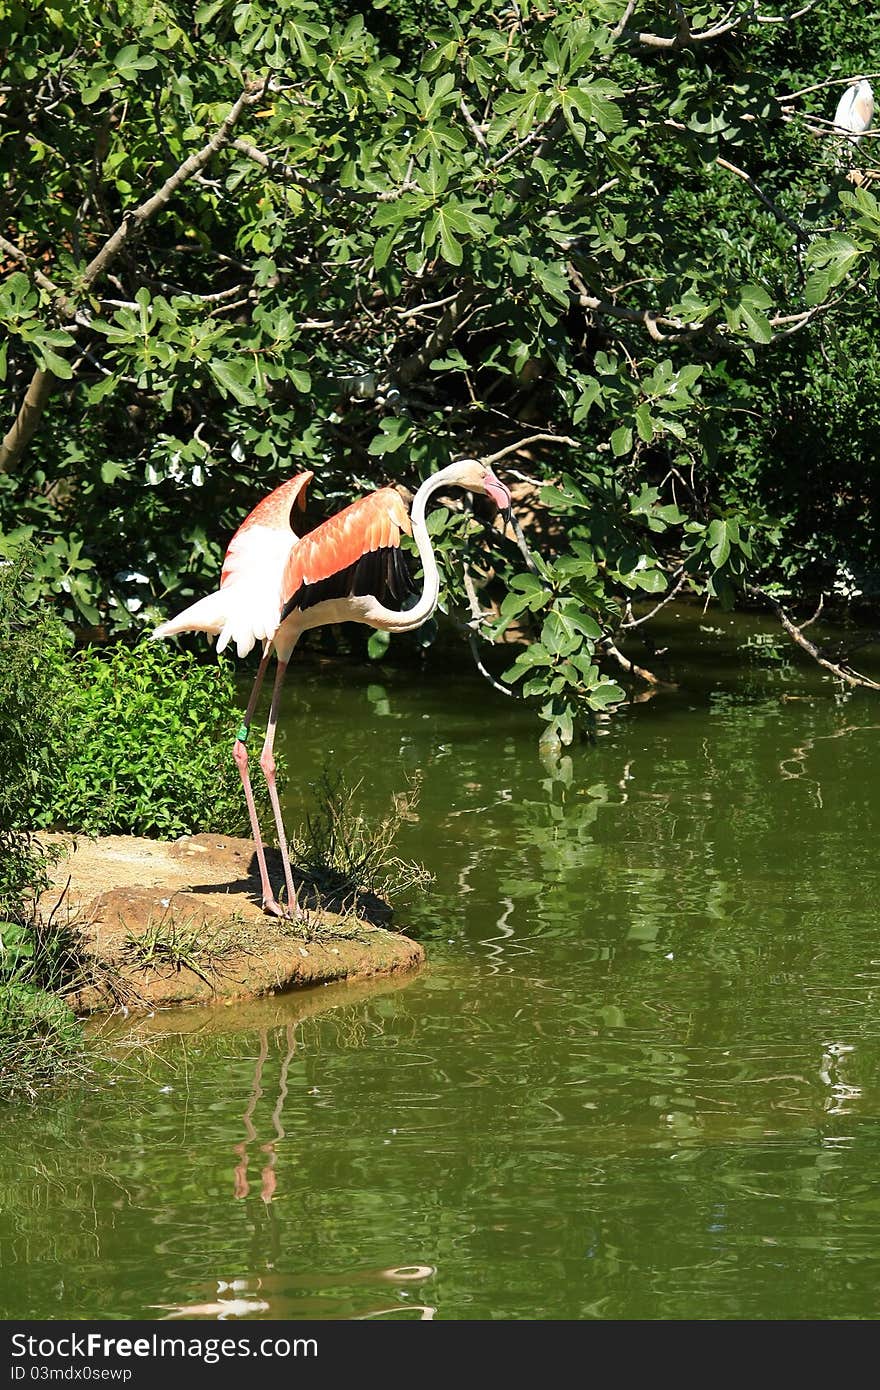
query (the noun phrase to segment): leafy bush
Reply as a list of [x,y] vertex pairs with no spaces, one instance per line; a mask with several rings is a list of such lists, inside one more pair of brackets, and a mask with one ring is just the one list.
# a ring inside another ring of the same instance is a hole
[[58,763],[66,742],[66,721],[63,694],[65,664],[71,640],[65,627],[39,599],[31,572],[32,552],[22,548],[12,560],[0,561],[0,726],[2,730],[3,770],[0,779],[0,917],[27,918],[37,895],[47,884],[52,852],[33,837],[31,811],[35,803],[50,796]]
[[[250,833],[239,776],[230,753],[240,713],[232,663],[223,659],[205,666],[191,656],[150,641],[132,649],[120,644],[108,650],[86,649],[70,661],[65,692],[69,707],[70,738],[65,758],[39,811],[39,824],[95,834],[126,833],[170,838],[190,832]],[[252,781],[258,808],[271,824],[271,812],[262,776],[258,770]]]

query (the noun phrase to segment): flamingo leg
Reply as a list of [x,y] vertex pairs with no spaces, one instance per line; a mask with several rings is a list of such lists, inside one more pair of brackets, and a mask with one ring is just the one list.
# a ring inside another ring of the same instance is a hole
[[282,856],[288,900],[288,915],[297,918],[301,915],[293,882],[286,834],[277,789],[275,776],[276,766],[273,749],[282,690],[288,662],[279,660],[273,690],[266,736],[260,758],[260,764],[266,780],[276,825],[278,843]]
[[248,768],[248,754],[246,741],[270,658],[271,649],[267,648],[259,666],[239,733],[245,736],[236,738],[233,748],[233,756],[242,781],[256,852],[261,880],[262,902],[264,910],[280,916],[284,912],[273,896],[269,878],[264,849]]

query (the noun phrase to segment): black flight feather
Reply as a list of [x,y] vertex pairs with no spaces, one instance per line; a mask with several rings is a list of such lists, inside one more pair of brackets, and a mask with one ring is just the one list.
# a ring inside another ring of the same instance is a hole
[[321,580],[301,585],[284,606],[281,617],[282,621],[295,609],[305,611],[322,602],[346,597],[372,595],[385,606],[399,608],[416,589],[403,553],[396,547],[388,546],[364,554],[349,566]]

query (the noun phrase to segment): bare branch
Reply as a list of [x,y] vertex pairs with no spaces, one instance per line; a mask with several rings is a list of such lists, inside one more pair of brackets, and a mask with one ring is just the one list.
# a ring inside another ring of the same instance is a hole
[[[674,7],[677,15],[677,30],[675,35],[667,36],[627,30],[625,24],[621,35],[645,47],[669,51],[694,46],[713,41],[736,31],[751,20],[759,24],[785,25],[802,17],[814,8],[818,0],[810,0],[792,13],[778,16],[756,14],[756,7],[753,3],[742,13],[736,14],[736,5],[731,6],[723,18],[710,28],[695,32],[691,28],[682,5],[677,3]],[[633,7],[628,7],[628,17],[631,18]],[[619,37],[616,29],[612,36]]]
[[[590,294],[584,281],[577,269],[570,262],[567,267],[568,276],[577,293],[581,307],[627,321],[638,323],[645,328],[651,337],[658,342],[665,342],[671,337],[691,336],[705,330],[705,326],[697,324],[685,324],[680,320],[659,314],[651,310],[634,310],[597,297]],[[667,333],[661,332],[660,324],[673,331]]]
[[471,623],[464,625],[467,635],[471,653],[478,671],[496,691],[512,698],[515,693],[510,687],[498,681],[488,670],[483,663],[480,655],[477,635],[485,620],[466,559],[463,564],[463,580],[471,615]]
[[52,373],[39,369],[34,372],[15,420],[0,444],[0,472],[7,472],[20,459],[38,426],[57,379]]
[[398,317],[403,320],[421,315],[450,304],[456,297],[457,291],[440,299],[432,302],[417,305],[407,309],[396,310]]
[[709,42],[737,30],[747,18],[746,14],[735,16],[735,6],[730,9],[720,22],[708,29],[697,32],[693,31],[681,5],[676,3],[675,7],[678,21],[676,34],[671,36],[658,35],[648,32],[638,32],[624,31],[624,35],[638,42],[641,46],[668,51]]
[[[725,325],[715,325],[710,319],[703,323],[694,322],[686,323],[653,310],[635,310],[589,294],[582,278],[574,266],[568,265],[569,278],[578,294],[578,301],[583,308],[643,326],[651,338],[658,342],[691,338],[714,331],[726,337]],[[839,298],[830,300],[794,314],[776,315],[767,319],[771,326],[782,330],[769,341],[776,341],[791,336],[805,327],[815,318],[827,312],[839,302]]]
[[745,592],[760,599],[772,607],[784,629],[794,642],[822,667],[835,677],[851,687],[861,687],[880,691],[880,684],[844,665],[835,663],[827,659],[816,645],[804,636],[803,629],[817,619],[822,609],[822,602],[808,623],[799,626],[795,624],[779,601],[758,587],[747,584]]
[[580,447],[580,442],[568,436],[562,436],[544,432],[532,435],[506,446],[492,454],[481,458],[482,463],[490,465],[511,454],[519,452],[528,445],[539,442],[550,442],[564,445],[575,448]]
[[840,86],[849,86],[863,80],[880,79],[880,71],[846,77],[829,79],[800,89],[792,93],[786,93],[776,97],[777,102],[783,106],[801,97],[819,90]]
[[813,616],[800,625],[802,631],[816,622],[822,613],[824,606],[824,594],[820,594],[819,602]]
[[754,16],[756,22],[760,24],[785,24],[793,22],[810,12],[818,2],[818,0],[807,0],[809,2],[791,14],[779,16],[766,16],[758,14]]
[[462,97],[459,104],[462,115],[472,134],[477,144],[484,150],[488,148],[487,142],[483,131],[476,121],[467,104],[466,100]]
[[720,167],[727,170],[745,182],[769,211],[782,223],[795,232],[799,239],[803,239],[807,234],[804,228],[786,214],[760,187],[752,176],[742,169],[721,156],[717,156],[714,162]]
[[653,688],[660,688],[675,689],[674,684],[664,681],[648,669],[638,665],[625,656],[617,647],[610,636],[604,639],[602,643],[603,648],[621,667],[628,674],[633,675]]
[[181,186],[195,176],[221,148],[230,143],[233,129],[245,108],[263,97],[268,80],[247,85],[218,129],[208,142],[181,164],[154,195],[138,206],[125,214],[120,225],[86,268],[82,282],[83,289],[87,291],[93,282],[102,275],[117,257],[125,245],[147,222],[168,203]]
[[618,23],[612,31],[612,38],[617,39],[621,38],[624,34],[636,8],[638,0],[629,0],[629,1]]
[[637,619],[632,618],[621,624],[620,631],[632,630],[650,621],[669,603],[676,597],[687,580],[687,576],[682,565],[676,573],[675,577],[677,581],[661,600],[646,614]]

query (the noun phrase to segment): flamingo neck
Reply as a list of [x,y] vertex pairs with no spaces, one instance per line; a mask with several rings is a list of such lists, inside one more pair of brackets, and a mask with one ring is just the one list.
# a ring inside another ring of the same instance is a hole
[[411,631],[425,623],[433,614],[438,604],[440,585],[439,573],[426,524],[426,507],[433,494],[449,484],[461,465],[455,463],[433,475],[422,484],[414,497],[410,513],[413,535],[423,570],[423,590],[418,602],[412,607],[401,612],[380,607],[375,617],[370,620],[372,624],[388,631],[399,632]]

